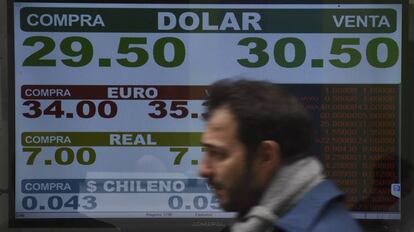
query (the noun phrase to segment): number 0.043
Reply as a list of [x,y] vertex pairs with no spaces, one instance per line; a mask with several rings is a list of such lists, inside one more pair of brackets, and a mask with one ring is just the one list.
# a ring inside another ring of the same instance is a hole
[[[306,59],[306,45],[301,39],[292,37],[283,38],[275,42],[273,49],[273,56],[275,63],[281,67],[288,68],[296,68],[302,66]],[[367,61],[372,67],[379,68],[389,68],[396,64],[399,58],[399,48],[396,42],[390,38],[381,37],[370,40],[366,46],[366,57]],[[334,38],[332,41],[330,53],[331,56],[341,56],[328,59],[331,65],[338,68],[352,68],[360,64],[362,58],[361,51],[356,47],[360,45],[360,38]],[[239,41],[238,45],[240,46],[249,47],[249,54],[255,56],[255,59],[241,58],[237,60],[240,65],[250,68],[259,68],[269,63],[269,55],[266,51],[268,44],[266,40],[256,37],[248,37]],[[379,53],[379,47],[385,47],[387,54],[385,58],[381,57]],[[286,56],[287,50],[292,51],[293,57],[288,59]],[[314,59],[321,57],[311,57]]]
[[94,196],[86,196],[80,197],[76,195],[69,198],[70,199],[65,199],[61,196],[56,195],[48,197],[47,202],[43,205],[39,203],[37,198],[33,196],[25,196],[22,200],[22,205],[23,209],[28,210],[56,210],[69,209],[76,210],[80,207],[86,210],[91,210],[97,208],[96,197]]

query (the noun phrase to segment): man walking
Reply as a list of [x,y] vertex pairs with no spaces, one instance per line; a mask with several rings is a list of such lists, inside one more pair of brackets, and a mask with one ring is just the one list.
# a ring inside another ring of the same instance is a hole
[[290,95],[277,86],[268,82],[226,79],[213,84],[209,90],[209,98],[207,102],[207,127],[201,138],[201,142],[206,149],[204,157],[199,168],[200,175],[208,179],[209,183],[213,188],[222,208],[227,211],[233,211],[239,213],[236,222],[225,230],[235,232],[270,232],[275,231],[300,232],[304,231],[327,232],[358,232],[362,230],[352,218],[342,202],[343,196],[333,183],[325,178],[322,164],[308,152],[313,141],[313,131],[310,118],[306,111],[296,98]]

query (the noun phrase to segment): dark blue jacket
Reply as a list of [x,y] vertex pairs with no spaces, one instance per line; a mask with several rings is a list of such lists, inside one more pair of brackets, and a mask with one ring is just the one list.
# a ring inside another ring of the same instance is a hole
[[325,180],[307,192],[297,205],[292,208],[284,215],[275,222],[275,231],[294,232],[361,232],[362,230],[358,224],[352,217],[346,208],[343,203],[343,194],[338,189],[334,183],[328,180]]

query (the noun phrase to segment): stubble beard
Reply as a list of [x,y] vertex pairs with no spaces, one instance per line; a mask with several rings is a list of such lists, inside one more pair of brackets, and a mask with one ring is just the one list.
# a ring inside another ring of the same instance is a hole
[[220,202],[221,207],[226,211],[239,213],[239,216],[243,216],[255,205],[257,205],[260,199],[262,192],[255,182],[254,174],[251,167],[246,167],[245,171],[239,177],[236,182],[232,187],[228,189],[228,193],[227,202]]

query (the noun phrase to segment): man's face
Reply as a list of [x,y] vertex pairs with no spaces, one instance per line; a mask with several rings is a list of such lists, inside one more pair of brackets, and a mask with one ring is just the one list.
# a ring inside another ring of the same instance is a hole
[[253,183],[254,176],[251,173],[250,165],[247,165],[246,147],[242,144],[237,135],[238,125],[233,115],[227,107],[222,107],[215,110],[212,114],[207,123],[207,127],[202,136],[201,143],[205,146],[206,150],[203,160],[199,167],[199,174],[208,179],[211,186],[215,189],[215,193],[220,202],[221,207],[227,211],[231,211],[244,212],[250,207],[253,201],[257,200],[256,188]]

